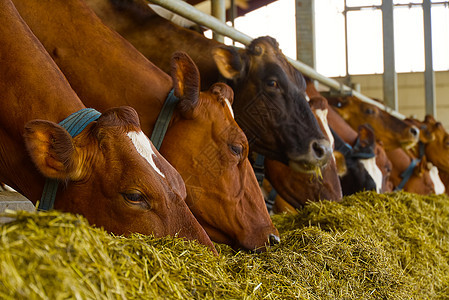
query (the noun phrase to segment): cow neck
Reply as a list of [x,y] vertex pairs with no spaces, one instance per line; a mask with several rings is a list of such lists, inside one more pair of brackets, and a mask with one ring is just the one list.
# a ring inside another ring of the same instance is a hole
[[364,152],[357,151],[353,150],[359,148],[360,142],[360,138],[358,135],[356,139],[353,147],[347,143],[331,128],[330,129],[332,134],[335,140],[335,150],[341,152],[345,158],[351,157],[349,158],[360,159],[369,159],[375,157],[374,149],[373,151],[365,152]]
[[425,144],[420,141],[418,143],[418,158],[416,158],[412,159],[409,165],[405,171],[401,173],[400,178],[401,176],[402,180],[399,185],[395,188],[395,191],[402,190],[405,186],[408,181],[411,177],[416,167],[421,161],[425,153]]
[[[253,157],[255,157],[254,162],[252,165],[253,169],[254,172],[260,188],[263,189],[263,182],[265,178],[265,165],[264,167],[265,160],[265,156],[261,154],[254,152],[253,153]],[[278,194],[273,185],[271,190],[266,197],[264,196],[265,203],[268,211],[272,211],[275,202],[275,198],[276,198]]]
[[[87,125],[96,120],[100,117],[101,113],[91,108],[84,108],[70,115],[59,123],[71,136],[73,138],[83,131]],[[52,209],[54,206],[59,180],[47,178],[44,187],[41,199],[39,203],[38,209],[45,211]]]
[[152,134],[150,139],[157,150],[159,151],[171,120],[176,106],[179,100],[174,94],[174,88],[169,93],[164,103],[156,121]]

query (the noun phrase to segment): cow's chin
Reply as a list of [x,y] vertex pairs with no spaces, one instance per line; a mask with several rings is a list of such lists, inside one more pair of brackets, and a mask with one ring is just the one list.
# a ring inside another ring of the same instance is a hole
[[289,167],[294,171],[300,173],[312,174],[321,175],[321,168],[324,166],[320,166],[316,164],[312,164],[305,162],[298,161],[294,161],[290,160],[289,163]]

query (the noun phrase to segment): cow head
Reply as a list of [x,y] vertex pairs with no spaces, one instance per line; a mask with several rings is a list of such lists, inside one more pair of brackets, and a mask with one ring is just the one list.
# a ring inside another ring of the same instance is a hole
[[180,175],[154,148],[149,140],[141,131],[137,114],[134,109],[126,106],[105,111],[97,121],[91,123],[80,134],[73,138],[59,125],[50,121],[34,120],[27,123],[25,127],[24,139],[30,156],[41,173],[48,178],[58,179],[65,186],[60,186],[55,208],[84,215],[90,223],[117,234],[128,234],[134,232],[158,236],[177,235],[191,239],[196,239],[214,249],[208,237],[189,210],[184,200],[186,196],[185,186]]
[[173,56],[172,75],[174,81],[175,95],[180,99],[160,151],[181,174],[185,181],[187,189],[187,204],[213,241],[231,245],[236,248],[243,248],[251,250],[264,249],[267,244],[278,241],[278,232],[274,227],[265,206],[264,200],[251,166],[248,160],[248,142],[243,132],[234,120],[232,110],[233,92],[230,87],[222,83],[215,84],[208,91],[200,92],[200,80],[199,73],[194,63],[186,54],[179,52]]
[[287,60],[280,50],[276,41],[269,37],[262,37],[254,40],[246,49],[237,50],[232,47],[219,47],[213,50],[213,55],[220,72],[224,77],[233,81],[236,94],[233,106],[236,113],[236,120],[243,130],[248,138],[251,149],[266,156],[267,158],[277,160],[289,165],[294,171],[307,172],[314,171],[316,167],[322,167],[329,161],[332,151],[329,142],[325,138],[307,103],[305,96],[305,82],[303,76]]
[[[379,168],[377,167],[374,149],[375,147],[375,139],[374,132],[366,125],[360,125],[358,132],[357,142],[354,146],[351,151],[346,154],[345,159],[347,170],[345,174],[341,176],[342,187],[344,195],[349,195],[360,191],[369,190],[373,190],[380,192],[382,185],[382,174]],[[362,158],[367,154],[373,155],[369,158]]]
[[[339,201],[342,197],[342,192],[337,170],[336,161],[332,157],[327,164],[319,169],[318,174],[309,174],[294,172],[286,166],[278,161],[267,159],[265,162],[266,174],[271,184],[282,197],[286,201],[295,208],[299,208],[310,201],[317,201],[325,199],[332,201]],[[310,107],[320,127],[330,145],[333,145],[334,141],[327,122],[327,101],[322,97],[316,97],[309,100]]]
[[382,174],[382,185],[381,192],[383,193],[388,192],[392,192],[394,187],[393,188],[393,184],[390,179],[391,174],[393,166],[385,151],[383,147],[383,143],[381,141],[377,141],[375,145],[376,164],[379,168]]
[[407,123],[395,117],[386,111],[381,109],[374,105],[364,102],[353,96],[347,97],[332,97],[328,98],[328,101],[343,118],[347,122],[354,128],[357,129],[361,125],[367,123],[373,128],[377,138],[383,142],[386,151],[400,147],[407,149],[411,148],[418,142],[419,134],[419,130],[416,126],[407,124]]
[[449,135],[446,131],[441,123],[436,121],[431,115],[427,115],[423,123],[431,134],[432,137],[425,146],[425,153],[428,161],[432,162],[437,168],[445,172],[449,172]]

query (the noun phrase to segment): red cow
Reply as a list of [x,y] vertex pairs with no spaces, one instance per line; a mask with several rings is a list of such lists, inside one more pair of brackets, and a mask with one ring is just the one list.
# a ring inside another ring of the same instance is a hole
[[278,160],[297,171],[312,172],[316,167],[325,165],[330,158],[332,151],[309,107],[305,98],[305,86],[302,74],[289,64],[273,38],[265,37],[256,39],[245,49],[241,49],[225,46],[190,30],[180,27],[157,15],[145,4],[137,1],[105,0],[86,0],[88,4],[102,20],[107,25],[118,32],[134,45],[137,49],[167,73],[170,69],[170,55],[176,51],[184,51],[195,61],[202,75],[204,86],[209,86],[219,79],[219,73],[228,80],[235,92],[235,99],[233,106],[237,122],[244,131],[249,141],[251,151],[255,151],[270,159]]
[[332,97],[328,98],[329,103],[343,118],[352,128],[358,128],[358,126],[368,123],[373,128],[376,135],[376,138],[383,142],[383,146],[387,152],[400,147],[407,149],[411,148],[417,144],[419,137],[419,130],[416,126],[408,124],[376,106],[362,101],[353,95],[348,97]]
[[[120,235],[135,232],[160,236],[177,234],[181,237],[196,239],[216,251],[204,230],[193,216],[184,201],[186,194],[183,182],[179,174],[154,148],[140,129],[137,113],[131,107],[123,107],[106,110],[102,115],[92,110],[87,110],[45,50],[23,21],[10,0],[0,0],[0,99],[0,181],[9,185],[36,204],[42,193],[46,178],[56,179],[62,183],[55,195],[54,209],[85,215],[89,222]],[[67,118],[78,116],[83,112],[97,120],[78,126]],[[63,127],[57,123],[62,120],[71,124],[67,128],[74,137]]]
[[413,124],[399,119],[371,104],[365,103],[355,97],[348,97],[330,98],[329,102],[334,106],[337,111],[352,127],[357,126],[361,123],[368,123],[374,128],[376,135],[383,143],[388,157],[392,164],[392,169],[390,178],[395,189],[403,189],[406,191],[422,194],[435,193],[435,185],[431,175],[431,169],[427,166],[427,161],[424,156],[418,161],[416,156],[411,155],[410,150],[414,148],[421,137],[419,129]]
[[177,53],[172,61],[172,78],[156,67],[123,38],[105,26],[83,2],[78,0],[61,1],[13,0],[18,10],[54,59],[84,103],[101,110],[113,106],[127,104],[139,111],[143,131],[150,136],[166,98],[172,88],[179,101],[176,106],[160,150],[162,155],[180,172],[187,185],[187,203],[200,223],[214,241],[248,249],[264,249],[266,244],[278,242],[278,234],[266,210],[262,195],[248,160],[248,143],[246,137],[233,118],[230,108],[233,100],[232,90],[226,84],[214,84],[208,91],[200,93],[200,76],[197,68],[186,54]]

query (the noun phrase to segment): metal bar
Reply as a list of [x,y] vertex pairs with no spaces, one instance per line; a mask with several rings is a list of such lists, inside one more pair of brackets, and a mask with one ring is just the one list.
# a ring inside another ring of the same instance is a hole
[[348,1],[344,0],[344,9],[343,13],[344,19],[344,25],[345,45],[345,76],[347,85],[350,81],[349,72],[349,57],[348,50],[349,46],[348,41],[348,29],[347,10],[347,2]]
[[253,38],[245,34],[240,32],[220,21],[214,17],[200,11],[196,9],[189,4],[183,1],[159,0],[142,0],[146,3],[152,3],[157,4],[179,15],[191,20],[212,30],[216,32],[229,37],[245,45],[249,45]]
[[[361,5],[363,6],[350,6],[346,7],[346,11],[357,11],[367,9],[380,9],[383,7],[380,5],[373,5],[365,6]],[[418,7],[424,5],[421,3],[402,3],[398,4],[393,4],[394,7]],[[447,6],[449,3],[449,1],[444,1],[442,2],[432,2],[431,4],[432,6],[437,5],[442,5]]]
[[433,64],[432,43],[431,11],[431,5],[430,0],[423,0],[423,13],[424,31],[425,65],[425,70],[424,74],[425,78],[425,102],[426,114],[432,115],[436,118],[436,111],[435,88]]
[[[196,9],[184,1],[160,0],[142,0],[146,3],[150,2],[161,6],[210,29],[226,36],[245,45],[249,45],[253,39],[249,36],[221,22],[215,18]],[[351,91],[351,88],[341,84],[335,80],[327,77],[317,72],[312,68],[301,62],[287,57],[287,60],[297,69],[305,75],[333,89],[338,90]],[[399,113],[388,108],[382,104],[356,91],[352,91],[353,95],[366,102],[388,111],[393,115],[403,120],[405,117]]]
[[[230,13],[230,20],[233,28],[234,26],[235,28],[235,20],[238,16],[238,12],[236,2],[236,0],[231,0]],[[232,44],[235,46],[236,43],[235,40],[232,40]]]
[[296,41],[297,59],[302,61],[308,65],[314,68],[316,67],[315,46],[315,37],[314,14],[314,4],[315,0],[295,0],[296,28]]
[[238,15],[237,10],[236,0],[231,0],[230,5],[230,20],[233,28],[234,26],[235,28],[235,19],[236,19]]
[[345,11],[356,11],[372,9],[381,9],[381,6],[377,5],[372,5],[370,6],[347,6],[345,7]]
[[395,70],[394,35],[393,5],[393,0],[382,0],[382,14],[383,36],[384,69],[383,78],[383,90],[384,100],[385,104],[395,110],[399,109],[398,108],[397,85],[397,75]]
[[[215,17],[224,23],[226,23],[226,7],[225,0],[211,0],[211,15]],[[224,36],[214,32],[213,34],[213,38],[217,41],[223,43],[224,43]]]

